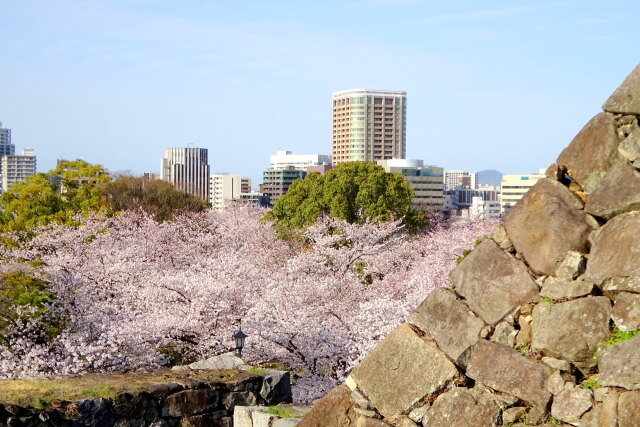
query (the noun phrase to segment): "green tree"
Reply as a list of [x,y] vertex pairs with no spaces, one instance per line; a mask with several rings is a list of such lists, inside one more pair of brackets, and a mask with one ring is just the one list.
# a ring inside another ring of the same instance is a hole
[[135,209],[141,209],[153,215],[156,220],[161,221],[167,220],[177,213],[188,212],[199,212],[209,207],[208,203],[197,197],[179,190],[169,183],[161,180],[150,180],[142,177],[123,176],[115,180],[107,182],[98,186],[101,199],[100,204],[110,212],[115,213],[126,210]]
[[49,171],[48,174],[52,179],[60,182],[59,191],[65,204],[65,209],[74,214],[78,212],[86,214],[91,211],[99,210],[101,206],[101,195],[98,188],[100,184],[104,184],[110,182],[111,178],[107,170],[102,166],[98,164],[92,164],[80,159],[71,161],[65,160],[58,162],[55,169]]
[[415,230],[426,225],[426,218],[423,213],[412,210],[410,206],[414,193],[408,183],[398,174],[385,172],[383,168],[367,162],[346,162],[327,172],[325,176],[313,173],[301,180],[294,181],[287,193],[278,200],[271,211],[266,214],[265,219],[274,222],[282,237],[286,236],[288,232],[311,225],[322,215],[326,215],[344,220],[350,223],[362,223],[366,221],[387,221],[395,218],[402,219],[409,229]]
[[45,174],[41,173],[28,177],[23,181],[13,185],[0,196],[0,231],[10,231],[27,232],[37,225],[45,225],[52,222],[68,222],[78,213],[86,213],[101,209],[100,194],[97,188],[97,184],[106,183],[111,179],[106,170],[101,165],[92,165],[83,160],[60,161],[56,168]]
[[43,343],[57,336],[63,328],[62,319],[51,311],[51,306],[55,301],[55,295],[47,290],[47,283],[39,278],[30,276],[20,272],[10,272],[0,275],[0,344],[10,348],[12,340],[24,333],[23,327],[28,322],[38,324],[36,329],[31,328],[27,331],[36,342]]
[[47,175],[40,173],[29,177],[24,181],[14,184],[11,188],[4,192],[0,198],[0,225],[2,230],[23,231],[42,225],[65,218],[64,203],[57,190],[56,184],[52,182]]

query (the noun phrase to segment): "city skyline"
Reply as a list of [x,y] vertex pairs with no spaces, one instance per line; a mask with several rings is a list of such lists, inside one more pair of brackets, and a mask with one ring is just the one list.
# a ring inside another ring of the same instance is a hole
[[496,169],[504,173],[530,173],[547,166],[578,131],[637,61],[627,50],[638,41],[639,31],[632,20],[640,8],[634,1],[617,8],[595,1],[522,2],[490,1],[479,6],[470,0],[446,3],[412,0],[372,0],[310,4],[276,1],[267,5],[252,0],[242,4],[190,2],[98,1],[89,3],[73,0],[56,2],[0,0],[4,18],[0,26],[0,46],[6,66],[0,68],[0,121],[13,132],[13,145],[36,149],[39,171],[54,169],[57,158],[82,158],[113,170],[156,171],[158,154],[168,147],[193,145],[209,149],[211,170],[236,173],[258,182],[271,154],[279,149],[302,153],[331,153],[331,93],[352,88],[365,87],[406,91],[408,98],[406,156],[449,169],[477,170]]

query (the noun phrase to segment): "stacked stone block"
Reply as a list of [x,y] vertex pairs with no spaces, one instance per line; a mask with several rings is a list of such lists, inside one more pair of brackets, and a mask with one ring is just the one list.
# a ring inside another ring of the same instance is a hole
[[450,289],[434,290],[409,318],[372,350],[342,385],[330,392],[303,420],[298,426],[479,426],[563,424],[581,426],[640,426],[640,335],[611,343],[614,330],[629,333],[640,329],[640,95],[640,69],[638,65],[603,106],[604,111],[588,122],[542,178],[509,213],[505,220],[470,253],[450,274]]

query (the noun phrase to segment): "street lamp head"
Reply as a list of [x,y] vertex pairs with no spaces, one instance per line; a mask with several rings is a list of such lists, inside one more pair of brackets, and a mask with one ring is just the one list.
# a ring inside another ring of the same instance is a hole
[[246,335],[239,327],[239,330],[235,332],[233,336],[235,341],[236,349],[240,355],[244,346],[245,340],[246,339],[248,335]]

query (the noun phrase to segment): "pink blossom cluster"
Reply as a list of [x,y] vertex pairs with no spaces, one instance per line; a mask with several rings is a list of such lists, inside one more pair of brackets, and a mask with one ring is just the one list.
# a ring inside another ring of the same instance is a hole
[[157,367],[167,363],[167,351],[179,351],[199,360],[232,348],[232,335],[242,319],[242,329],[249,335],[243,355],[249,362],[277,360],[302,373],[295,393],[298,400],[311,400],[341,379],[383,337],[402,321],[434,288],[447,285],[448,273],[463,250],[471,248],[476,237],[487,234],[495,224],[486,222],[442,221],[421,235],[407,235],[398,221],[355,225],[324,217],[304,233],[303,243],[292,244],[279,240],[269,223],[260,222],[264,210],[239,207],[224,211],[185,215],[161,224],[142,212],[125,212],[113,218],[93,217],[77,228],[55,225],[41,230],[26,246],[4,254],[8,257],[43,262],[41,269],[57,299],[53,308],[65,317],[66,330],[49,344],[38,344],[23,337],[8,346],[0,346],[0,377],[126,370]]

